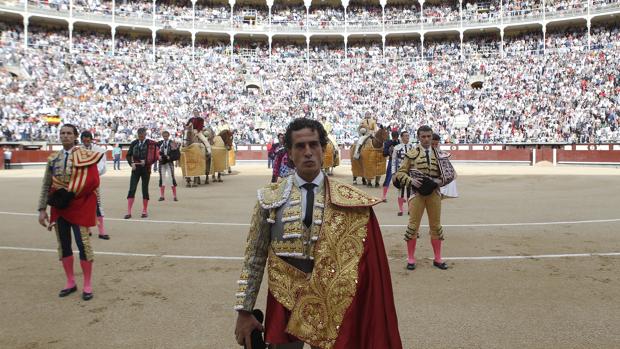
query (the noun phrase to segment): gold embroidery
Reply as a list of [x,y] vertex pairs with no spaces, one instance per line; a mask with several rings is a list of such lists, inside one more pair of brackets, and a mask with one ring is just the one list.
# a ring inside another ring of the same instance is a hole
[[314,268],[310,277],[284,262],[280,264],[276,258],[270,258],[269,277],[269,286],[275,298],[291,311],[291,317],[286,331],[312,345],[327,349],[332,348],[338,336],[338,329],[357,289],[358,267],[364,248],[364,242],[367,232],[366,226],[371,212],[366,208],[340,210],[328,203],[324,212],[324,220],[330,223],[321,226],[319,242],[314,246],[316,258]]
[[282,218],[283,222],[286,222],[293,217],[295,217],[300,220],[301,210],[301,206],[297,205],[295,206],[290,206],[286,207],[283,209]]
[[320,207],[316,207],[316,205],[313,210],[313,221],[322,220],[323,216],[323,211],[324,209]]
[[324,213],[326,221],[330,223],[323,226],[319,241],[315,246],[315,266],[307,287],[299,291],[296,305],[292,311],[287,330],[293,335],[312,345],[328,349],[333,347],[338,335],[338,329],[349,306],[357,290],[358,267],[360,259],[364,249],[364,242],[367,232],[366,225],[368,221],[370,212],[367,208],[343,210],[336,210],[329,204]]
[[294,234],[300,234],[300,236],[303,232],[301,221],[298,218],[297,220],[289,222],[284,223],[283,226],[283,238],[286,239],[288,234],[289,235]]
[[295,185],[294,184],[291,190],[290,200],[293,201],[300,201],[301,199],[301,192],[299,188]]
[[245,295],[238,295],[243,292],[238,292],[235,309],[241,309],[249,311],[253,309],[263,276],[264,268],[266,262],[269,243],[269,225],[267,222],[267,212],[258,202],[254,208],[251,220],[250,229],[248,233],[243,267],[241,273],[239,280],[237,281],[238,285],[244,284],[246,288]]
[[332,180],[326,180],[329,184],[329,190],[328,195],[330,196],[328,200],[329,202],[342,207],[367,207],[375,205],[381,202],[378,198],[372,197],[365,193],[365,192],[351,186]]
[[276,255],[274,251],[270,248],[269,252],[268,263],[268,280],[269,290],[280,303],[289,310],[293,309],[296,302],[296,294],[299,289],[306,286],[307,282],[307,275],[298,269],[289,264]]
[[297,254],[303,254],[303,245],[301,239],[291,239],[293,240],[281,241],[271,241],[271,245],[275,253],[280,254],[286,255]]
[[87,260],[92,262],[94,259],[94,254],[90,241],[88,228],[83,226],[80,226],[80,234],[81,236],[85,254]]
[[274,208],[284,203],[287,195],[288,195],[287,190],[291,187],[291,178],[287,177],[280,180],[276,183],[271,183],[263,188],[259,189],[259,200],[263,208]]

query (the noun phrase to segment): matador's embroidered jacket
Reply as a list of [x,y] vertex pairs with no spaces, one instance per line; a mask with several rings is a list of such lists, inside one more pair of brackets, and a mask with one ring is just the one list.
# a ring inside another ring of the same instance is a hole
[[[301,191],[295,184],[294,176],[288,176],[259,190],[248,237],[244,264],[238,284],[236,310],[253,311],[266,264],[268,271],[268,294],[276,300],[276,307],[283,307],[291,316],[285,320],[287,333],[309,344],[327,349],[352,348],[402,348],[398,331],[389,270],[380,232],[372,207],[381,201],[354,187],[330,179],[326,176],[315,197],[313,212],[313,224],[308,228],[302,223],[301,206]],[[270,329],[266,325],[266,332],[268,341]],[[269,304],[266,317],[271,317]],[[369,321],[368,317],[377,319]]]

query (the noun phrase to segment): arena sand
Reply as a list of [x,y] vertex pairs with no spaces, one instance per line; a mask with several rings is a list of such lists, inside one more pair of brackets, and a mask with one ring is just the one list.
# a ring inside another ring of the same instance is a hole
[[[431,266],[432,253],[425,226],[418,247],[419,268],[413,272],[405,270],[406,252],[402,234],[408,217],[396,217],[396,191],[391,187],[387,202],[376,207],[389,258],[401,336],[406,348],[620,348],[620,255],[591,255],[620,252],[620,172],[619,168],[496,166],[457,165],[459,198],[445,201],[442,214],[446,237],[444,254],[451,269],[443,272]],[[166,201],[158,202],[157,176],[152,176],[150,218],[124,220],[129,171],[107,171],[102,186],[110,241],[92,239],[96,257],[94,271],[94,300],[84,303],[77,294],[61,299],[56,296],[65,279],[55,252],[55,237],[37,224],[35,214],[43,168],[0,171],[0,189],[4,195],[0,205],[0,305],[0,348],[237,348],[233,335],[235,318],[232,308],[251,210],[256,200],[256,189],[271,178],[264,164],[241,164],[219,184],[179,189],[180,202],[171,202],[169,190]],[[336,168],[336,178],[350,183],[349,167]],[[257,306],[264,309],[265,282]],[[138,216],[141,204],[136,200],[133,217]],[[368,188],[367,192],[380,197],[380,189]],[[76,262],[77,279],[81,288],[81,273]],[[495,259],[466,259],[470,257],[499,257]],[[513,258],[539,255],[535,258]]]

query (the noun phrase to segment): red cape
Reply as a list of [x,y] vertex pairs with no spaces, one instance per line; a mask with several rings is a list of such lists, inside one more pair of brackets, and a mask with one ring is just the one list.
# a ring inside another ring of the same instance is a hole
[[[362,257],[360,258],[358,284],[357,291],[350,306],[346,312],[338,334],[338,338],[333,349],[402,349],[402,348],[393,296],[390,272],[379,225],[372,209],[367,226],[367,236]],[[275,344],[282,344],[300,340],[284,331],[291,313],[268,292],[265,325],[265,338],[268,343]]]
[[96,214],[97,202],[95,190],[99,187],[100,180],[96,164],[87,167],[87,171],[84,180],[84,185],[80,192],[75,197],[67,208],[63,209],[51,208],[51,214],[50,221],[55,222],[60,216],[72,224],[75,224],[80,226],[91,227],[96,225]]

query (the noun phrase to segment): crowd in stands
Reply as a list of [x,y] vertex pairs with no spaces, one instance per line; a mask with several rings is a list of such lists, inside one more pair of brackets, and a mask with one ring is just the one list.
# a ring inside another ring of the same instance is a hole
[[363,6],[351,6],[347,8],[347,17],[348,25],[354,27],[362,27],[377,26],[381,26],[382,22],[382,11],[381,7]]
[[[68,33],[57,29],[29,28],[29,49],[23,47],[23,29],[18,25],[0,24],[0,58],[4,64],[18,64],[27,76],[15,77],[3,71],[0,81],[0,138],[13,141],[42,140],[57,141],[57,127],[44,117],[52,114],[91,131],[103,142],[125,142],[134,138],[137,127],[148,127],[151,137],[158,138],[163,130],[169,130],[179,138],[184,124],[196,109],[215,129],[225,124],[236,131],[235,137],[238,144],[266,143],[294,117],[327,118],[333,124],[335,137],[344,144],[355,142],[360,119],[368,112],[389,128],[414,130],[422,124],[430,124],[441,136],[443,142],[511,143],[518,142],[620,142],[620,33],[617,27],[592,29],[590,52],[586,49],[588,37],[579,29],[547,34],[548,53],[534,52],[543,42],[539,32],[509,38],[505,43],[506,58],[447,59],[461,51],[457,41],[424,43],[424,53],[432,52],[433,60],[399,60],[404,56],[419,56],[420,47],[413,42],[389,42],[386,49],[387,62],[375,58],[381,55],[381,43],[352,43],[349,48],[350,61],[332,61],[331,57],[344,58],[344,47],[337,44],[311,43],[311,65],[299,58],[305,55],[304,44],[277,44],[272,47],[272,62],[265,47],[242,43],[234,50],[258,50],[260,59],[252,61],[232,59],[228,42],[200,42],[195,50],[195,61],[191,62],[191,46],[185,41],[157,40],[156,61],[151,60],[152,41],[127,34],[116,35],[114,56],[101,53],[111,46],[110,37],[94,32],[85,32],[74,35],[73,45],[81,48],[72,54],[68,52]],[[481,90],[470,87],[470,77],[481,74],[485,80]],[[468,49],[485,46],[488,42],[473,38],[468,43]],[[259,82],[260,91],[246,87],[248,76]],[[467,128],[457,127],[456,120],[468,120]]]
[[409,5],[391,6],[387,6],[385,9],[385,21],[386,25],[400,25],[414,23],[418,23],[420,19],[420,9],[419,4],[416,2]]
[[460,16],[458,7],[458,4],[448,4],[434,5],[428,4],[423,7],[424,23],[431,24],[447,23],[456,22],[460,21]]
[[[498,21],[502,12],[505,17],[522,17],[543,16],[542,0],[465,0],[462,6],[463,21],[474,22]],[[180,24],[193,22],[193,9],[190,0],[157,0],[156,8],[157,21],[174,27]],[[461,20],[460,6],[457,0],[437,3],[425,3],[423,8],[425,24],[455,23]],[[420,5],[416,0],[408,4],[388,4],[385,8],[385,25],[400,25],[420,22]],[[344,26],[345,16],[343,7],[312,6],[309,11],[309,26],[316,28],[328,28],[336,26]],[[258,25],[265,25],[269,22],[267,4],[261,7],[255,6],[235,5],[233,15],[233,22],[236,28]],[[276,26],[293,27],[304,27],[306,20],[306,9],[302,6],[284,6],[275,4],[272,10],[272,24]],[[230,22],[230,7],[226,6],[197,2],[195,12],[196,23],[200,25],[219,24]],[[378,6],[356,6],[352,5],[347,8],[347,15],[350,26],[379,26],[382,22],[382,8]],[[135,20],[152,20],[153,2],[146,0],[140,1],[117,1],[115,5],[115,15],[120,18],[131,18]],[[100,0],[74,0],[74,13],[78,17],[82,14],[95,14],[111,16],[113,11],[112,1]],[[586,11],[588,0],[545,0],[545,11],[550,16],[568,11]],[[38,8],[48,8],[52,10],[69,12],[70,0],[29,0],[29,5]],[[619,0],[592,0],[591,7],[603,7],[618,3]]]
[[268,24],[269,17],[268,16],[268,8],[261,8],[255,7],[245,6],[243,7],[235,7],[233,14],[233,22],[236,28],[240,28],[259,25],[264,26]]
[[470,22],[480,22],[499,21],[500,15],[500,4],[499,0],[493,0],[489,1],[467,1],[463,3],[463,20]]
[[306,20],[306,9],[303,7],[279,6],[275,6],[272,12],[271,24],[275,26],[296,27],[304,27]]
[[516,17],[527,18],[540,15],[542,14],[542,2],[535,0],[510,0],[503,3],[504,6],[503,11],[505,17]]
[[308,16],[309,26],[317,28],[325,28],[333,26],[344,26],[344,22],[345,18],[344,13],[344,8],[319,7],[317,8],[310,8]]

